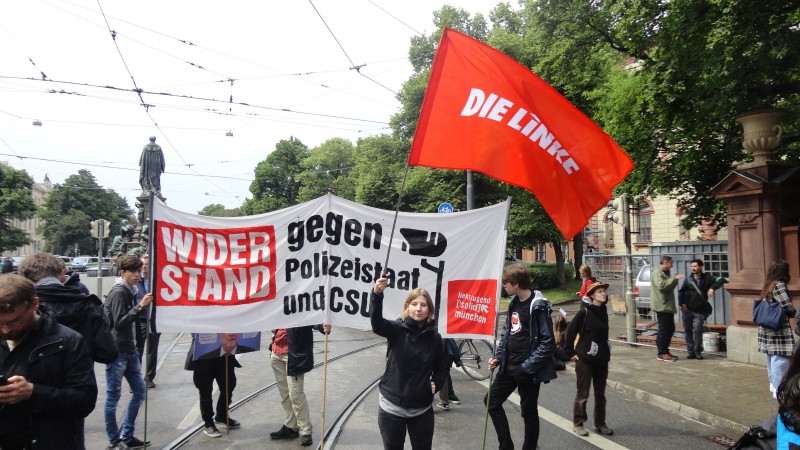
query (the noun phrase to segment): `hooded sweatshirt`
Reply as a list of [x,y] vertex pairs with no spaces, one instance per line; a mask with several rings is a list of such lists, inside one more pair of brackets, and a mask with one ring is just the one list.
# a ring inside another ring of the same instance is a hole
[[118,277],[108,295],[104,304],[104,312],[107,322],[110,326],[118,348],[120,353],[131,353],[136,352],[135,337],[136,316],[142,309],[135,299],[137,288],[128,284],[120,277]]

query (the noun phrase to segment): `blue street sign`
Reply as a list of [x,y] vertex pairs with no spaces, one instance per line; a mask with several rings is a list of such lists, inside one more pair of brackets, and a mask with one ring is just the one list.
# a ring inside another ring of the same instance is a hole
[[451,204],[444,202],[446,203],[441,203],[438,207],[438,213],[451,213],[453,212],[453,208]]

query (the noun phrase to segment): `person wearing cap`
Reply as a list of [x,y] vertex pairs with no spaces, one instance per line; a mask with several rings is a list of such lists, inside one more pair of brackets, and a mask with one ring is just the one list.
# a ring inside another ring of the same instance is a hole
[[[606,425],[606,401],[605,392],[610,356],[610,349],[608,341],[609,330],[606,291],[609,285],[597,281],[587,288],[587,297],[591,299],[591,303],[583,305],[576,314],[566,330],[565,351],[575,363],[576,381],[577,390],[573,408],[573,431],[581,437],[589,434],[583,425],[588,419],[586,408],[590,389],[594,384],[594,430],[603,435],[612,435],[614,431]],[[575,338],[579,337],[575,346]]]

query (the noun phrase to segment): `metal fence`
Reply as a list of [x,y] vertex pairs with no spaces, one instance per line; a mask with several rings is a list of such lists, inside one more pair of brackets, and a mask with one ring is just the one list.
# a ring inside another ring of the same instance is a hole
[[[674,260],[672,274],[680,273],[688,276],[691,272],[691,260],[700,258],[704,263],[704,271],[712,276],[728,278],[729,274],[728,267],[727,241],[693,241],[691,242],[657,243],[650,244],[650,255],[632,255],[632,272],[635,287],[638,274],[644,266],[649,265],[653,268],[657,267],[661,256],[669,254]],[[624,301],[627,284],[626,270],[627,254],[587,254],[584,260],[598,280],[609,284],[608,294],[610,298],[609,311],[610,338],[624,340],[627,332],[625,318],[626,307]],[[715,290],[712,306],[713,310],[706,323],[710,325],[720,325],[729,324],[731,319],[729,293],[724,289]],[[647,343],[654,339],[655,315],[647,308],[636,308],[637,316],[636,320],[639,338],[639,342]],[[681,321],[679,308],[675,320],[679,325]],[[649,287],[649,279],[639,284]],[[676,337],[683,337],[680,326]],[[677,300],[677,286],[675,294]]]

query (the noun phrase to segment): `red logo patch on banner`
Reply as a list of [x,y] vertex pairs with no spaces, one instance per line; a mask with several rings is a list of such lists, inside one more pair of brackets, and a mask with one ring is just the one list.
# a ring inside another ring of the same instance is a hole
[[434,58],[429,81],[408,160],[409,165],[461,170],[476,170],[498,180],[527,189],[534,194],[565,237],[571,240],[587,223],[589,218],[612,198],[612,188],[619,184],[633,168],[633,161],[607,134],[552,87],[521,64],[499,51],[466,35],[445,28]]
[[455,280],[448,282],[448,301],[447,333],[481,334],[489,336],[493,334],[496,311],[497,280],[491,279],[487,280]]
[[276,264],[275,231],[273,226],[262,226],[242,228],[210,229],[183,226],[167,222],[157,221],[155,245],[158,271],[156,295],[159,306],[202,306],[246,304],[276,299]]

